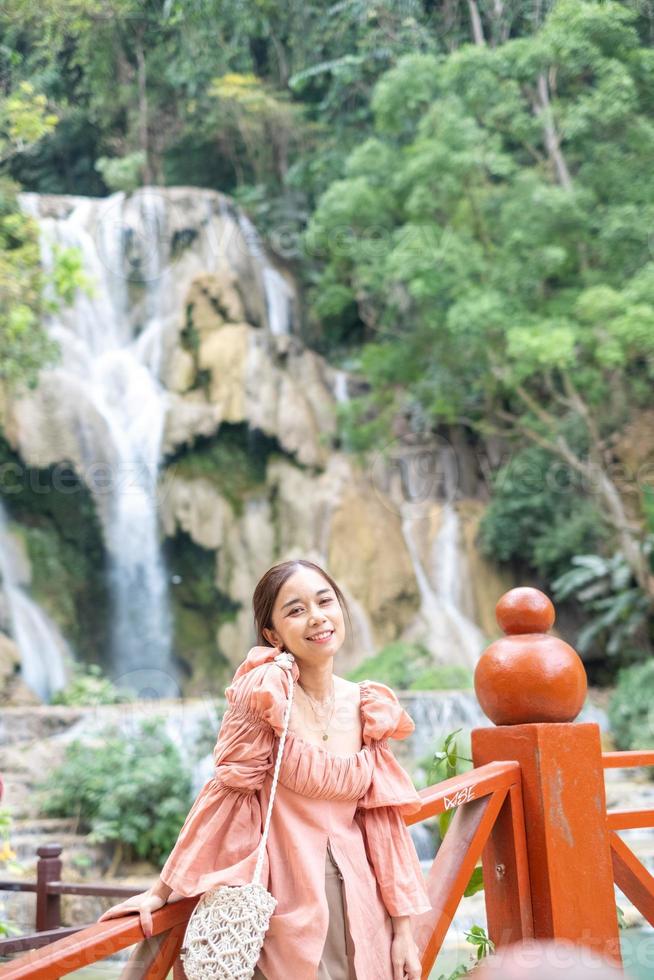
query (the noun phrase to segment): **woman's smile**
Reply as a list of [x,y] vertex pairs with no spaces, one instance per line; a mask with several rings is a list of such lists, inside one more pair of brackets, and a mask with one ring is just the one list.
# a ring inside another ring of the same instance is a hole
[[310,641],[321,644],[325,644],[330,640],[334,633],[334,629],[328,629],[317,634],[307,637]]

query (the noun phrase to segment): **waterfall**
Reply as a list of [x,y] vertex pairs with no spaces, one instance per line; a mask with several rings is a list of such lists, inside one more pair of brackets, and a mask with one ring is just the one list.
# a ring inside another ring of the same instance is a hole
[[266,302],[267,324],[272,334],[290,334],[293,315],[294,292],[288,282],[270,262],[266,254],[265,248],[255,227],[245,214],[239,212],[238,221],[253,262],[258,269],[261,276]]
[[19,196],[21,207],[39,223],[42,266],[52,269],[56,247],[78,247],[93,291],[78,290],[74,303],[46,316],[43,326],[58,343],[62,354],[57,364],[40,372],[38,389],[30,397],[28,424],[38,435],[38,465],[69,460],[94,497],[108,555],[112,607],[111,670],[114,683],[144,695],[175,696],[180,691],[173,652],[167,576],[161,553],[157,506],[158,480],[167,414],[175,396],[162,383],[185,322],[185,301],[192,284],[198,276],[229,274],[247,285],[244,305],[265,311],[269,331],[279,334],[290,333],[295,292],[270,262],[253,225],[219,193],[197,189],[144,187],[129,195],[119,192],[104,199],[24,193]]
[[492,724],[482,710],[472,690],[454,690],[450,691],[403,691],[398,695],[403,706],[414,720],[416,728],[411,737],[410,753],[413,759],[417,759],[440,747],[441,741],[451,732],[461,729],[466,737],[473,728],[487,727]]
[[339,369],[335,369],[334,374],[334,384],[333,391],[336,402],[344,404],[349,401],[348,382],[348,374],[345,370]]
[[68,683],[67,663],[73,663],[72,652],[55,624],[39,606],[32,600],[22,586],[20,579],[20,559],[8,528],[4,505],[0,499],[0,573],[2,580],[2,589],[6,602],[12,637],[18,646],[21,659],[21,675],[27,686],[45,702],[49,701],[54,693]]
[[426,568],[421,559],[415,535],[421,533],[421,520],[412,515],[409,502],[402,502],[401,509],[403,534],[416,576],[421,602],[418,618],[407,629],[405,637],[420,638],[441,663],[460,664],[473,669],[485,645],[485,637],[464,606],[464,584],[470,581],[462,569],[463,557],[460,542],[460,527],[457,513],[452,502],[442,503],[441,524],[430,548],[430,561]]
[[159,194],[143,192],[129,198],[120,193],[103,200],[69,198],[68,212],[56,217],[42,215],[39,195],[21,194],[21,206],[39,222],[42,265],[52,269],[55,247],[79,247],[94,292],[90,296],[80,289],[74,304],[46,317],[45,328],[60,346],[61,360],[47,375],[66,419],[67,437],[75,440],[79,474],[94,494],[109,557],[112,616],[111,661],[114,681],[120,686],[143,688],[163,697],[178,692],[171,656],[171,633],[166,576],[160,551],[156,503],[157,480],[167,403],[165,391],[159,379],[166,329],[170,326],[172,305],[169,284],[165,203]]

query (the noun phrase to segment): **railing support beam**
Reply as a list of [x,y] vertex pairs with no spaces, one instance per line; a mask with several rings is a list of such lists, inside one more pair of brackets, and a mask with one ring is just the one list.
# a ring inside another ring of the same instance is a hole
[[[521,766],[527,849],[535,937],[569,939],[621,963],[621,957],[613,881],[611,851],[606,818],[606,807],[599,727],[595,724],[534,723],[510,725],[475,730],[472,734],[473,759],[476,767],[494,760],[516,760]],[[505,881],[489,865],[506,846],[505,828],[500,821],[493,832],[491,848],[484,869],[485,889],[491,939],[500,944],[511,941],[516,929],[514,902],[507,899]]]
[[37,850],[38,859],[37,866],[36,931],[42,931],[56,929],[61,926],[61,910],[60,895],[49,892],[48,887],[49,883],[60,879],[62,866],[61,855],[62,849],[61,845],[52,843],[40,846]]

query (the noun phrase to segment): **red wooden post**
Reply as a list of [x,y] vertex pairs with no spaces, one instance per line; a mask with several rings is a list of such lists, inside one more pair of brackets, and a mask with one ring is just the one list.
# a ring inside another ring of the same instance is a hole
[[[535,938],[567,939],[621,962],[599,731],[597,724],[572,724],[583,705],[587,687],[583,664],[571,646],[547,633],[555,620],[554,608],[547,596],[533,588],[518,588],[506,593],[496,605],[497,620],[507,635],[489,646],[480,660],[475,673],[475,689],[482,708],[497,727],[474,730],[472,734],[473,759],[476,767],[491,761],[517,760],[521,767],[528,861]],[[507,849],[509,828],[498,822],[483,860],[486,901],[490,936],[499,946],[517,939],[515,920],[515,896],[507,894],[505,882],[498,874],[496,855]]]
[[60,896],[56,894],[48,894],[47,885],[49,881],[59,881],[61,877],[62,862],[60,858],[62,847],[57,844],[41,845],[37,850],[38,859],[37,866],[36,920],[36,932],[44,931],[61,927],[60,902]]

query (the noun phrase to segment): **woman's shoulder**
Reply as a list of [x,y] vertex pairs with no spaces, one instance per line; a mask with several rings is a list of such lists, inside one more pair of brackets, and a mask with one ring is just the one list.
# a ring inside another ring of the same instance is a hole
[[[244,662],[238,667],[230,684],[225,690],[225,696],[229,705],[234,709],[248,712],[257,718],[268,723],[280,734],[283,728],[283,717],[286,704],[288,700],[290,684],[287,668],[275,658],[278,653],[277,648],[265,647],[253,647],[249,652]],[[300,673],[294,661],[291,669],[295,680]]]
[[361,710],[362,715],[364,740],[376,740],[389,738],[398,739],[403,739],[412,734],[415,729],[415,723],[401,703],[394,690],[383,682],[367,679],[359,682]]

